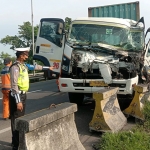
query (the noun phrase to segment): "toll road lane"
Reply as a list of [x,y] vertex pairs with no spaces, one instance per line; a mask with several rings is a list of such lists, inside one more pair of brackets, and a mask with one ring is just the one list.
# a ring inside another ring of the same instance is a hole
[[[26,110],[26,114],[31,113],[35,111],[49,107],[52,103],[58,104],[61,103],[68,101],[68,99],[66,93],[64,93],[58,92],[57,85],[55,80],[48,80],[50,81],[46,81],[34,83],[30,84],[30,89],[28,93],[27,94],[27,101]],[[2,94],[0,93],[0,113],[0,141],[6,142],[11,142],[11,137],[10,124],[10,120],[5,121],[5,120],[2,119]],[[63,95],[63,99],[62,97]],[[1,145],[1,142],[0,143]]]
[[[59,92],[55,80],[47,80],[49,81],[44,81],[30,84],[30,89],[28,93],[27,92],[27,97],[26,114],[27,114],[43,109],[49,107],[52,103],[57,104],[65,102],[68,102],[68,95],[67,93]],[[82,106],[78,107],[78,111],[75,114],[75,120],[80,139],[86,150],[92,150],[92,144],[99,139],[99,137],[100,133],[90,133],[89,130],[89,123],[91,120],[93,115],[94,109],[94,104],[92,103],[86,103]],[[6,121],[2,120],[2,114],[0,111],[0,150],[4,149],[5,150],[10,150],[11,136],[10,124],[10,120]],[[0,100],[0,108],[2,108],[2,100]]]

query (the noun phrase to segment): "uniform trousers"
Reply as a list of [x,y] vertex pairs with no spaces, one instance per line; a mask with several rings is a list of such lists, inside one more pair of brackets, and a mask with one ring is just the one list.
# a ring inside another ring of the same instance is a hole
[[11,90],[2,90],[3,96],[2,102],[3,108],[2,114],[3,118],[7,118],[5,119],[9,118],[9,113],[10,115],[9,110],[9,91]]
[[19,117],[24,116],[25,112],[26,100],[26,93],[24,94],[19,94],[20,98],[21,101],[23,105],[23,109],[22,111],[18,110],[17,109],[16,99],[15,98],[11,92],[10,90],[9,97],[9,101],[10,113],[11,123],[12,139],[13,150],[18,150],[19,144],[19,130],[18,132],[15,128],[15,119]]

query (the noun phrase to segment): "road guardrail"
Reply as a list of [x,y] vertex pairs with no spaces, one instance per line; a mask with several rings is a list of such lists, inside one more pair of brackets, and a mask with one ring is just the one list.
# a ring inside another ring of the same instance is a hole
[[[38,72],[40,73],[35,73],[35,77],[33,74],[29,74],[29,79],[31,83],[38,81],[45,80],[44,73],[42,72]],[[0,88],[1,86],[1,77],[0,79]]]

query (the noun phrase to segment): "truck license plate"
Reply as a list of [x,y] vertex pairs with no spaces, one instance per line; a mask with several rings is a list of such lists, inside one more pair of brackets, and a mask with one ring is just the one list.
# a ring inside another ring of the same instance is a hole
[[98,86],[96,87],[100,86],[98,87],[108,86],[108,84],[107,84],[103,81],[90,81],[89,84],[90,82],[90,86]]

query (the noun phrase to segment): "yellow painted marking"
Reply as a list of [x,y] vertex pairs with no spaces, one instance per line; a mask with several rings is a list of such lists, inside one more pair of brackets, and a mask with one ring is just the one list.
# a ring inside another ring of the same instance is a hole
[[50,59],[50,61],[55,62],[61,62],[61,60]]
[[[95,108],[94,112],[93,117],[89,125],[89,127],[91,130],[107,132],[115,132],[121,130],[126,123],[126,121],[127,121],[125,117],[121,111],[119,105],[117,97],[114,95],[116,95],[119,88],[111,88],[109,89],[105,89],[103,92],[102,90],[94,92],[93,94],[93,98],[95,101]],[[107,92],[109,94],[106,96]]]
[[141,99],[144,98],[144,92],[146,92],[147,88],[147,86],[145,85],[138,85],[134,86],[134,88],[135,93],[134,97],[131,102],[128,108],[127,108],[123,111],[124,113],[132,116],[136,118],[138,118],[142,120],[144,120],[144,115],[142,109],[144,107],[144,103],[141,102]]
[[107,84],[103,81],[90,81],[89,84],[90,82],[90,86],[101,86],[99,87],[104,86],[108,86],[108,84]]
[[46,47],[51,47],[51,45],[49,44],[41,44],[41,46]]

